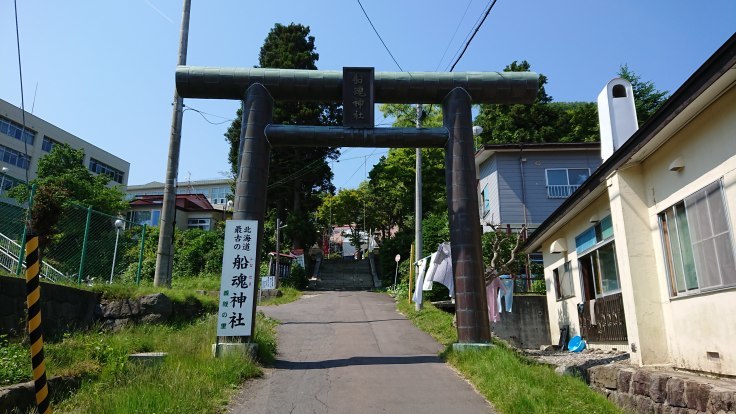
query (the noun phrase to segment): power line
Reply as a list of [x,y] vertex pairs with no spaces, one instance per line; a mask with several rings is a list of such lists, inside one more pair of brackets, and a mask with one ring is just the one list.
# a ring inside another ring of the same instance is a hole
[[[198,110],[190,106],[184,105],[184,111],[190,110],[195,112],[199,114],[205,121],[213,125],[221,125],[226,123],[235,121],[236,119],[232,118],[228,118],[213,114]],[[223,119],[223,121],[219,122],[215,122],[208,119],[205,115],[207,115]]]
[[449,71],[452,72],[468,48],[473,39],[478,32],[481,27],[493,8],[497,1],[498,0],[493,0],[483,16],[479,24],[478,24],[459,55],[456,60],[451,67]]
[[[24,98],[24,94],[22,70],[20,45],[19,36],[18,11],[17,10],[17,0],[14,0],[15,18],[15,23],[17,46],[17,50],[19,71],[19,75],[21,95],[22,123],[21,137],[24,144],[24,151],[25,163],[30,164],[30,159],[28,155],[28,144],[25,135],[26,129]],[[25,169],[25,184],[28,185],[29,181],[29,171],[30,165],[27,165]]]
[[400,70],[400,71],[404,72],[403,68],[402,68],[393,55],[384,41],[375,27],[363,6],[360,0],[357,0],[358,3],[366,18],[386,50],[394,62]]
[[471,4],[472,4],[473,0],[470,0],[467,5],[464,12],[455,29],[438,63],[435,69],[436,72],[441,64],[460,27],[468,11]]

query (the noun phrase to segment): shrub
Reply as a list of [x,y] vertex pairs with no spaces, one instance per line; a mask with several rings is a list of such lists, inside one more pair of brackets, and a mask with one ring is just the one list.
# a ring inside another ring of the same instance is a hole
[[301,290],[305,290],[308,284],[308,279],[306,270],[301,266],[295,263],[294,263],[291,269],[290,277],[288,278],[281,279],[281,285],[291,287]]

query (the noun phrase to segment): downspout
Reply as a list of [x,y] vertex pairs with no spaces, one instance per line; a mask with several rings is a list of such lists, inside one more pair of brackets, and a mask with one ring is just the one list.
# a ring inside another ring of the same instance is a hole
[[[528,226],[527,214],[526,197],[525,184],[524,163],[526,160],[523,156],[523,144],[520,144],[520,153],[519,162],[521,181],[522,202],[523,220],[524,228],[524,232],[520,232],[519,237],[526,237],[526,229]],[[531,279],[530,281],[531,274],[529,254],[527,254],[525,259],[526,275],[526,287],[528,291],[531,286]]]
[[519,163],[521,179],[522,204],[523,218],[523,224],[528,226],[527,215],[526,199],[525,186],[525,180],[523,163],[527,160],[523,156],[523,144],[520,144],[520,154]]

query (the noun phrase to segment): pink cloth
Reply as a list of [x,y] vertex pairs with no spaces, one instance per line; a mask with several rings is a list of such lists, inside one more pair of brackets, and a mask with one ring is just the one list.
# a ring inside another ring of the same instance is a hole
[[487,304],[489,320],[491,322],[497,322],[500,320],[500,316],[499,309],[497,304],[498,296],[499,289],[506,293],[506,289],[503,284],[500,278],[496,277],[490,283],[486,285]]

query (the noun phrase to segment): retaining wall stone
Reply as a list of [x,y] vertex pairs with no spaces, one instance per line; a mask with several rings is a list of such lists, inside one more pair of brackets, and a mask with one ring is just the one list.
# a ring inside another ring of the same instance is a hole
[[736,381],[730,379],[706,377],[684,372],[645,367],[643,368],[620,364],[610,364],[592,367],[588,371],[591,388],[598,392],[627,412],[637,413],[672,414],[736,414]]

